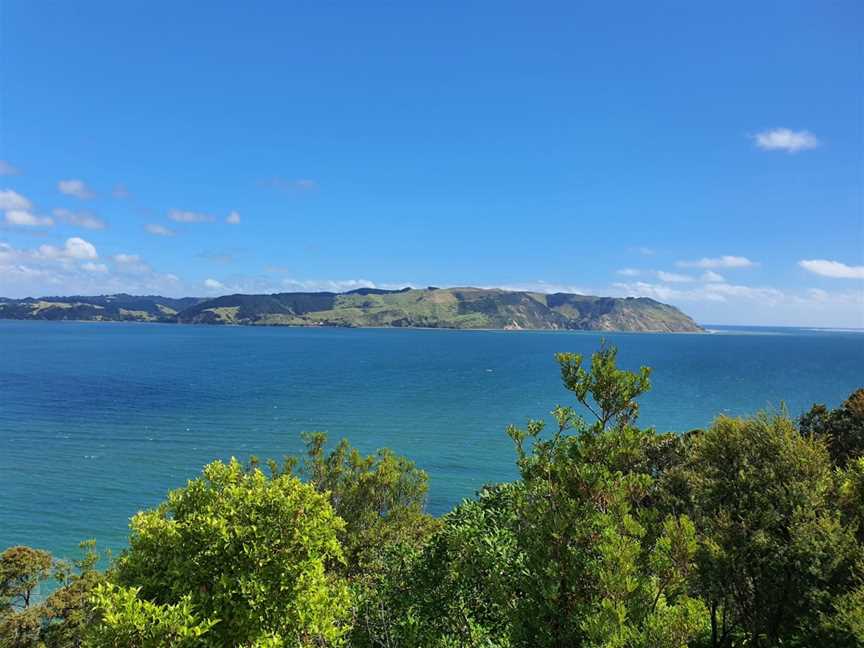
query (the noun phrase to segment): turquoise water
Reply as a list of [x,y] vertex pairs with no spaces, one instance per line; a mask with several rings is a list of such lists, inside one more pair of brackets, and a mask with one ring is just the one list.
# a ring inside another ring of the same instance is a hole
[[[570,402],[559,382],[553,353],[559,351],[592,352],[602,335],[584,332],[505,332],[313,329],[0,321],[0,548],[21,542],[69,556],[81,539],[95,537],[103,547],[123,547],[130,515],[161,500],[168,489],[181,485],[213,457],[280,456],[298,451],[300,431],[323,430],[335,437],[346,436],[364,451],[387,446],[414,459],[431,477],[430,510],[440,514],[484,484],[514,477],[512,446],[504,431],[507,424],[546,415],[556,404]],[[711,335],[605,334],[607,340],[619,346],[623,366],[652,365],[654,390],[643,399],[641,423],[666,431],[683,431],[708,424],[717,413],[745,414],[784,402],[794,416],[816,401],[835,406],[864,382],[864,334],[854,332],[721,328]]]

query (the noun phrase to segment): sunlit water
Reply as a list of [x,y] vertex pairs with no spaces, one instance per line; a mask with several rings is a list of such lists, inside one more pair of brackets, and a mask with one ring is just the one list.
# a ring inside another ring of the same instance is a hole
[[[571,402],[559,381],[554,351],[593,352],[602,338],[599,333],[316,329],[0,321],[0,548],[22,542],[69,556],[81,539],[95,537],[104,548],[124,546],[129,515],[160,502],[167,490],[183,484],[213,458],[277,457],[300,450],[299,432],[322,429],[335,437],[346,436],[365,452],[387,446],[413,459],[431,475],[430,511],[441,514],[484,484],[514,477],[513,451],[505,425],[547,415],[556,404]],[[654,390],[642,399],[642,423],[668,432],[706,426],[717,413],[745,414],[784,404],[796,416],[816,401],[836,407],[854,388],[864,385],[864,334],[859,332],[711,327],[715,334],[604,334],[619,350],[624,367],[652,366]]]

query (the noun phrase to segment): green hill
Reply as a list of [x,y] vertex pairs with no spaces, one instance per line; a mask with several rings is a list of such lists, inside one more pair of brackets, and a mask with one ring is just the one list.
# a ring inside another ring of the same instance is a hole
[[15,299],[0,298],[0,319],[76,320],[91,321],[128,321],[175,322],[178,313],[201,301],[199,298],[186,298],[176,299],[158,296],[136,296],[120,293],[120,294],[96,296],[53,296],[37,298]]
[[17,300],[0,298],[0,319],[135,321],[208,324],[369,327],[415,327],[473,329],[553,329],[625,331],[696,332],[703,330],[691,318],[672,306],[647,298],[614,298],[561,293],[550,294],[496,289],[430,287],[425,289],[382,290],[365,288],[343,293],[318,292],[259,295],[233,294],[210,299],[191,298],[175,299],[153,296],[115,295],[29,298]]

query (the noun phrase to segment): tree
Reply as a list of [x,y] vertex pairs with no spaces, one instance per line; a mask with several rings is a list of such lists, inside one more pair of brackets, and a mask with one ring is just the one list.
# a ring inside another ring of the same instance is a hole
[[121,588],[101,591],[100,602],[103,617],[98,629],[101,645],[116,645],[112,628],[122,631],[132,620],[113,623],[108,614],[129,608],[129,615],[167,615],[168,623],[206,629],[207,640],[216,645],[247,645],[266,640],[272,645],[315,646],[339,643],[347,629],[348,592],[344,584],[326,572],[326,566],[344,560],[337,536],[345,524],[335,515],[326,497],[291,475],[283,474],[268,478],[259,468],[246,469],[233,458],[229,463],[213,462],[204,468],[202,476],[169,494],[167,500],[155,509],[133,516],[129,548],[116,563],[114,581]]
[[[642,366],[637,374],[617,367],[617,348],[601,342],[601,349],[592,355],[591,366],[587,371],[584,367],[582,355],[573,353],[562,353],[556,354],[564,387],[575,395],[576,399],[595,416],[600,430],[605,430],[610,422],[615,422],[619,428],[624,428],[638,417],[639,406],[635,399],[642,394],[650,390],[650,368]],[[572,418],[572,412],[568,412]]]
[[[381,568],[381,555],[395,544],[421,545],[438,524],[425,512],[428,478],[425,472],[417,468],[413,462],[386,449],[378,450],[375,454],[364,456],[344,438],[329,453],[325,450],[327,437],[324,433],[304,434],[307,450],[303,461],[289,460],[285,467],[290,471],[295,470],[321,493],[326,494],[335,512],[346,524],[337,533],[346,557],[341,569],[349,577],[358,577]],[[271,463],[271,470],[277,470],[275,465]]]
[[856,532],[859,541],[864,547],[864,456],[849,463],[846,469],[838,472],[839,485],[838,490],[838,502],[845,524]]
[[821,404],[816,404],[799,419],[799,427],[802,434],[822,439],[826,442],[830,455],[836,466],[842,466],[864,455],[864,387],[852,393],[840,407],[832,411]]
[[510,645],[510,606],[513,596],[513,572],[518,570],[522,560],[512,531],[514,491],[520,487],[518,483],[484,488],[476,499],[466,500],[443,518],[441,527],[421,549],[402,546],[393,548],[387,557],[385,569],[358,602],[355,626],[351,636],[351,645],[360,648],[372,647],[393,648],[404,646],[423,647],[497,648]]
[[52,577],[60,586],[40,602],[33,601],[29,595],[22,597],[22,606],[7,609],[5,614],[0,615],[0,648],[76,648],[82,644],[85,629],[92,620],[92,606],[89,599],[93,589],[104,577],[94,568],[99,559],[93,540],[79,544],[84,553],[82,558],[68,562],[53,559],[48,552],[18,546],[3,553],[18,556],[9,563],[17,563],[20,571],[23,565],[30,565],[28,578],[18,580],[26,582],[25,588]]
[[787,416],[763,413],[748,419],[719,417],[707,431],[695,439],[689,463],[689,485],[692,490],[692,515],[703,538],[699,555],[699,588],[711,610],[712,646],[776,646],[801,641],[807,646],[808,631],[818,625],[818,615],[827,609],[833,596],[852,587],[855,561],[860,552],[851,529],[843,524],[834,503],[834,476],[828,454],[821,440],[801,436]]
[[646,499],[653,480],[646,451],[652,444],[653,432],[639,430],[634,424],[639,412],[635,399],[650,388],[650,370],[643,367],[637,374],[616,368],[617,349],[605,346],[592,356],[591,369],[585,369],[580,354],[558,354],[563,384],[596,419],[589,427],[572,407],[557,407],[553,412],[558,427],[551,438],[543,438],[544,421],[530,421],[524,430],[512,426],[507,430],[515,443],[523,486],[515,503],[515,536],[525,564],[514,577],[521,594],[514,605],[513,636],[515,645],[534,646],[680,646],[701,633],[706,619],[703,605],[688,596],[686,584],[695,554],[695,530],[687,517],[667,517],[659,530],[649,534],[641,518],[640,504]]
[[559,426],[550,439],[543,436],[544,422],[531,420],[525,430],[511,426],[508,431],[516,446],[520,479],[514,483],[484,488],[477,499],[466,501],[442,519],[442,526],[420,550],[392,561],[397,566],[382,578],[358,616],[362,624],[354,631],[358,646],[485,647],[644,646],[654,648],[678,648],[707,631],[707,611],[700,602],[689,597],[687,587],[697,545],[694,527],[684,516],[645,519],[658,527],[647,534],[640,507],[653,481],[652,470],[665,462],[666,450],[653,432],[637,430],[633,424],[639,411],[635,399],[649,387],[647,368],[636,374],[616,368],[616,349],[604,347],[592,359],[590,370],[583,368],[581,355],[558,354],[564,384],[596,419],[587,426],[572,407],[557,407],[553,413]]
[[298,474],[328,499],[344,525],[336,531],[346,560],[328,565],[331,570],[347,578],[352,592],[354,627],[351,637],[352,646],[361,640],[359,627],[369,630],[369,645],[397,631],[392,627],[396,601],[390,600],[386,610],[382,609],[382,587],[410,562],[440,523],[424,511],[429,477],[412,462],[386,449],[378,450],[375,454],[363,455],[344,438],[330,452],[326,450],[327,435],[319,432],[302,435],[308,449],[302,458],[288,457],[281,468],[272,461],[267,462],[273,474]]
[[[41,608],[42,619],[41,640],[50,648],[76,648],[82,645],[86,631],[94,620],[95,612],[91,597],[95,588],[105,582],[105,576],[95,568],[100,559],[95,540],[88,540],[80,543],[79,548],[83,553],[82,557],[71,562],[55,561],[54,576],[60,586],[48,596]],[[110,553],[105,556],[110,560]]]
[[0,556],[0,648],[35,648],[39,639],[42,621],[38,605],[31,605],[33,593],[40,583],[49,577],[53,561],[49,552],[24,546],[16,546],[6,549]]
[[7,611],[24,610],[30,606],[32,594],[39,583],[49,577],[53,561],[49,552],[24,546],[16,546],[6,549],[0,556],[0,612]]

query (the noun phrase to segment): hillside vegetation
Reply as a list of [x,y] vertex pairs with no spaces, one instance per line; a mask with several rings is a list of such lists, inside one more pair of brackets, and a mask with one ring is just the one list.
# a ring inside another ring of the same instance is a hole
[[[128,548],[100,573],[93,541],[84,542],[85,557],[69,565],[44,551],[19,545],[0,553],[0,648],[339,648],[690,648],[859,647],[864,645],[864,388],[856,391],[835,411],[817,404],[797,423],[783,413],[761,413],[745,418],[718,417],[709,428],[676,436],[638,427],[638,397],[650,388],[650,369],[628,372],[617,368],[615,349],[606,347],[594,354],[588,366],[579,354],[557,354],[562,379],[574,402],[552,410],[552,431],[539,419],[508,428],[520,477],[511,483],[490,484],[439,519],[426,514],[427,475],[410,461],[385,449],[367,457],[344,441],[330,448],[323,433],[306,435],[307,454],[278,461],[215,461],[156,507],[132,516]],[[61,586],[44,601],[33,596],[39,582],[54,576]]]
[[0,318],[13,319],[123,321],[212,324],[368,327],[416,327],[470,329],[565,329],[619,331],[695,332],[703,330],[693,320],[675,307],[647,298],[611,298],[562,293],[549,294],[495,289],[461,288],[406,289],[396,291],[361,289],[344,293],[278,293],[266,295],[233,294],[209,299],[172,299],[155,296],[135,296],[125,295],[28,298],[19,300],[0,299]]

